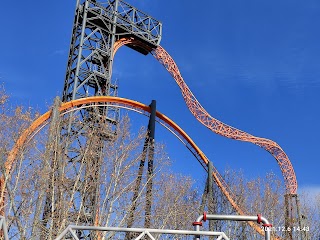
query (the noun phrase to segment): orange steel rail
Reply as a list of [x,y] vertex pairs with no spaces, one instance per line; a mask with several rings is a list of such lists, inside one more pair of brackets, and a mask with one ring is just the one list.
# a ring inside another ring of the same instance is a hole
[[[134,45],[142,48],[150,52],[167,70],[172,76],[180,88],[183,97],[189,110],[196,118],[200,122],[212,131],[220,135],[228,138],[252,143],[261,147],[267,151],[275,158],[279,165],[283,175],[287,193],[296,194],[297,190],[297,182],[294,170],[290,161],[287,155],[277,143],[268,139],[257,137],[228,125],[212,117],[202,106],[193,94],[185,82],[176,64],[170,55],[160,46],[154,50],[147,46],[143,43],[132,38],[124,38],[119,40],[115,43],[113,56],[119,48],[124,45]],[[125,104],[148,111],[149,107],[140,103],[127,99],[111,97],[90,97],[72,101],[62,104],[60,111],[77,106],[90,103],[97,103],[107,101]],[[40,117],[23,133],[10,153],[7,162],[5,163],[6,175],[9,175],[13,162],[20,148],[26,140],[28,136],[50,117],[50,111]],[[214,167],[213,177],[218,186],[231,204],[239,214],[244,215],[245,211],[235,201],[236,198],[216,169]],[[172,120],[157,112],[157,117],[168,124],[182,136],[183,136],[201,158],[206,165],[208,163],[208,159],[184,131],[175,124]],[[249,223],[254,229],[262,235],[265,235],[259,226],[250,222]],[[2,189],[1,194],[3,196],[4,189]]]
[[[276,160],[283,175],[287,194],[297,194],[297,179],[292,165],[288,157],[282,148],[275,142],[269,139],[258,137],[255,136],[228,125],[211,116],[198,101],[185,82],[173,58],[159,45],[156,49],[151,52],[154,57],[163,65],[175,80],[179,87],[186,104],[190,111],[199,122],[215,133],[228,138],[255,144],[269,152]],[[244,210],[232,200],[232,197],[229,192],[219,186],[222,191],[229,201],[239,214],[245,215]],[[258,232],[262,235],[264,235],[260,227],[253,223],[249,222],[250,225]],[[278,236],[275,236],[275,239],[282,239]],[[218,186],[219,182],[217,182]]]
[[[64,103],[63,103],[59,109],[60,113],[62,113],[76,107],[89,104],[112,103],[120,104],[125,107],[132,110],[136,109],[140,109],[146,112],[150,113],[150,107],[141,103],[136,101],[123,98],[106,96],[102,96],[100,97],[91,97],[83,98]],[[51,117],[51,110],[42,115],[33,122],[28,129],[25,130],[19,138],[12,150],[10,152],[7,160],[5,163],[5,172],[6,176],[9,176],[14,162],[19,151],[24,145],[29,137],[33,133],[47,121]],[[205,155],[200,149],[186,133],[172,120],[168,117],[161,113],[157,111],[156,113],[156,117],[163,122],[169,126],[175,134],[182,137],[189,145],[193,151],[198,156],[197,158],[201,159],[205,165],[209,162],[208,158]]]
[[[226,124],[211,116],[200,103],[193,94],[185,82],[181,74],[177,65],[171,56],[167,53],[165,49],[159,46],[155,49],[151,49],[149,48],[139,41],[132,38],[124,38],[117,41],[114,47],[113,56],[119,48],[124,45],[135,45],[145,49],[145,50],[150,51],[153,56],[164,66],[174,79],[178,85],[187,106],[191,112],[199,122],[215,133],[228,138],[241,141],[248,142],[255,144],[269,152],[276,160],[283,175],[287,194],[297,194],[297,179],[292,165],[288,157],[282,148],[275,142],[269,139],[258,137],[255,136],[233,127]],[[229,201],[239,214],[244,215],[244,211],[237,204],[234,200],[235,199],[230,191],[228,191],[228,186],[222,186],[224,181],[217,181],[216,177],[213,176],[217,184]],[[263,235],[262,231],[255,225],[250,224],[256,231]]]
[[117,41],[115,45],[113,55],[122,46],[127,44],[141,47],[151,52],[154,57],[163,65],[175,80],[179,87],[186,104],[190,111],[196,118],[201,123],[212,131],[220,135],[228,138],[252,143],[268,151],[276,160],[280,168],[283,175],[287,193],[292,194],[297,194],[297,182],[295,173],[292,165],[288,157],[281,147],[274,141],[264,138],[257,137],[238,129],[228,125],[216,119],[209,114],[199,102],[193,94],[185,82],[173,58],[160,46],[153,50],[144,45],[144,44],[133,38],[124,38]]
[[[73,108],[88,104],[101,103],[113,103],[120,104],[125,107],[132,110],[137,109],[137,108],[150,113],[150,107],[139,102],[127,99],[116,97],[111,97],[91,97],[79,99],[72,101],[63,103],[59,109],[60,113],[67,111]],[[10,152],[7,161],[5,162],[6,176],[10,176],[10,173],[12,169],[12,166],[19,151],[24,145],[30,136],[49,119],[51,115],[51,111],[48,111],[33,122],[28,129],[25,130],[18,140],[14,147]],[[193,152],[197,159],[202,161],[206,166],[209,161],[207,157],[186,133],[173,121],[169,118],[163,114],[157,111],[156,116],[159,120],[169,126],[173,132],[184,139],[188,143],[190,152]],[[235,201],[236,198],[224,180],[215,167],[213,167],[213,172],[212,174],[215,181],[228,200],[235,209],[239,214],[244,215],[245,213],[239,205]],[[262,235],[264,235],[263,230],[256,224],[252,222],[248,223],[258,232]],[[0,206],[4,207],[4,202],[1,202],[2,197],[0,200]],[[4,193],[4,184],[3,186],[2,193]]]
[[264,149],[270,153],[276,160],[281,170],[283,175],[287,193],[293,194],[297,194],[297,182],[295,173],[292,165],[288,157],[282,148],[275,142],[271,140],[265,138],[257,137],[238,129],[228,125],[216,119],[209,114],[202,106],[193,94],[184,81],[181,75],[177,66],[174,61],[168,53],[160,46],[152,53],[157,60],[164,66],[173,77],[180,88],[184,99],[188,107],[191,112],[196,118],[201,123],[212,131],[220,135],[228,138],[252,143]]

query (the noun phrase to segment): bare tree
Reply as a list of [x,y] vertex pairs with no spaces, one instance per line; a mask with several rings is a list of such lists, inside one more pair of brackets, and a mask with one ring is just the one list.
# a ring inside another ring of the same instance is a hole
[[300,196],[301,209],[302,215],[302,229],[299,229],[299,231],[306,231],[307,238],[312,240],[315,239],[319,239],[320,237],[320,192],[315,194],[310,195],[310,193],[304,192],[302,192]]
[[[2,91],[0,95],[0,144],[1,178],[5,179],[5,191],[1,187],[1,197],[5,196],[5,205],[1,207],[2,214],[7,217],[10,239],[52,239],[70,224],[81,224],[88,222],[101,226],[110,226],[125,227],[132,204],[132,199],[144,142],[147,132],[143,127],[136,133],[132,132],[129,116],[124,116],[115,129],[110,129],[110,124],[102,119],[90,119],[90,124],[84,121],[84,117],[77,114],[64,115],[44,126],[34,135],[30,136],[18,153],[8,175],[3,167],[9,152],[23,132],[38,115],[29,108],[17,107],[13,108],[8,106],[8,96]],[[194,186],[194,180],[190,177],[170,172],[170,160],[166,154],[164,145],[156,144],[154,161],[151,228],[193,229],[191,222],[198,217],[201,199],[199,192]],[[275,227],[284,226],[284,187],[281,180],[272,172],[252,180],[246,180],[242,171],[227,170],[223,176],[236,197],[236,201],[253,215],[261,213],[269,219]],[[304,216],[304,224],[308,229],[309,239],[319,239],[320,213],[320,195],[311,206],[301,195],[301,211]],[[214,221],[215,230],[225,232],[231,239],[262,239],[245,223],[222,221]],[[146,197],[147,175],[142,176],[142,186],[139,190],[134,217],[134,227],[143,227]],[[237,214],[216,185],[213,189],[215,214]],[[123,235],[105,232],[88,235],[92,239],[122,239]],[[77,139],[67,132],[70,121],[72,121],[73,130],[81,133]],[[281,229],[276,228],[272,235],[285,236]],[[158,239],[171,238],[165,235],[157,235]],[[178,240],[178,235],[172,237]]]
[[[52,239],[60,233],[68,224],[82,224],[90,221],[99,226],[126,226],[126,220],[131,204],[136,176],[142,154],[143,145],[146,135],[146,130],[142,128],[138,133],[132,134],[129,118],[123,117],[113,135],[112,139],[104,140],[101,133],[110,127],[107,121],[92,121],[92,125],[83,121],[83,117],[76,114],[69,115],[65,115],[41,128],[37,134],[30,136],[17,155],[11,167],[10,176],[6,176],[6,199],[4,209],[8,224],[9,234],[12,239]],[[155,144],[155,151],[153,185],[152,227],[177,228],[184,226],[190,228],[190,220],[194,219],[197,206],[197,197],[192,185],[191,177],[179,176],[167,172],[170,162],[162,144]],[[4,137],[0,143],[3,151],[1,155],[2,164],[7,160],[9,150],[13,147],[16,140],[30,123],[34,119],[31,110],[24,112],[18,107],[11,119],[9,112],[3,112],[2,117],[6,122],[8,126],[4,128],[1,133]],[[147,177],[143,176],[142,187],[138,195],[134,226],[143,226],[142,220],[144,213]],[[71,120],[73,127],[82,133],[83,138],[74,138],[74,142],[66,142],[66,138],[73,138],[64,134]],[[98,237],[102,239],[114,239],[114,235],[102,234],[90,234],[90,239]],[[95,215],[86,214],[88,207],[93,207]],[[75,156],[76,161],[64,156]],[[93,197],[96,205],[90,206]],[[4,168],[1,176],[5,175]]]
[[[247,210],[247,215],[256,215],[260,213],[268,219],[274,225],[271,233],[271,237],[279,236],[285,239],[284,218],[284,188],[282,180],[272,172],[267,174],[263,177],[259,177],[249,180],[247,180],[242,171],[227,169],[224,174],[224,177],[236,197],[237,202],[242,208]],[[318,239],[320,222],[319,218],[320,214],[320,195],[312,198],[301,192],[300,197],[301,200],[300,209],[303,219],[302,226],[299,226],[298,221],[295,221],[294,232],[295,239],[306,239],[303,233],[307,233],[307,239]],[[261,239],[261,236],[257,233],[246,223],[242,222],[220,221],[214,221],[215,230],[224,232],[232,239]],[[217,186],[214,185],[213,196],[214,194],[216,214],[237,214],[225,197],[221,192]]]

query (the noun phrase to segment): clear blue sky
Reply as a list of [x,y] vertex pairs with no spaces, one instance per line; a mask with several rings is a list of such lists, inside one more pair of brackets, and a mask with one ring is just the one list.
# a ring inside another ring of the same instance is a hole
[[[241,1],[231,0],[180,1],[164,0],[128,0],[129,3],[163,22],[163,36],[161,44],[174,58],[185,80],[194,94],[211,115],[226,123],[255,135],[275,140],[286,152],[291,160],[297,175],[299,186],[304,188],[311,187],[316,191],[320,191],[319,169],[320,129],[320,2],[316,0],[303,1],[289,0],[276,1],[246,0]],[[61,95],[73,20],[75,0],[35,1],[5,1],[1,3],[0,25],[1,33],[0,81],[5,83],[6,90],[12,97],[12,104],[21,103],[35,107],[44,113],[56,95]],[[159,110],[177,122],[194,140],[221,171],[227,166],[237,169],[242,169],[249,178],[273,171],[280,175],[280,170],[271,155],[254,145],[227,139],[216,135],[197,122],[188,110],[174,81],[161,65],[151,56],[146,57],[126,48],[122,48],[116,55],[114,67],[114,77],[120,80],[120,97],[126,97],[148,104],[156,98]],[[168,150],[172,158],[185,163],[179,165],[182,172],[200,172],[200,167],[186,150],[169,134],[158,126],[157,131],[157,138],[168,144]]]

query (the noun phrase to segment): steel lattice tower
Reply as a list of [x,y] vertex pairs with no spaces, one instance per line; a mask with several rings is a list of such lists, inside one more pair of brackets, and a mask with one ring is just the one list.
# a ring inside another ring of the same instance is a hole
[[[119,118],[119,109],[112,106],[96,106],[75,111],[69,114],[68,118],[56,116],[50,123],[49,139],[53,139],[60,134],[57,146],[51,146],[49,141],[47,148],[47,157],[52,160],[50,168],[52,179],[57,185],[49,186],[49,190],[45,197],[45,205],[42,220],[43,229],[60,229],[63,220],[71,223],[93,225],[98,223],[99,209],[99,185],[100,167],[102,163],[103,146],[105,141],[112,141]],[[91,0],[77,1],[69,54],[62,98],[62,102],[93,96],[117,96],[117,86],[111,78],[115,44],[119,40],[125,38],[134,39],[142,44],[131,43],[126,46],[146,55],[160,44],[162,27],[161,23],[153,18],[121,0],[110,0],[102,2]],[[73,201],[71,209],[61,205],[62,199],[70,196],[78,196]],[[92,239],[96,237],[80,232],[78,234],[79,239]],[[60,102],[56,99],[53,112],[57,111]],[[70,186],[59,184],[59,179],[65,183],[69,181]],[[45,230],[41,237],[45,238],[46,234],[53,235]],[[90,149],[89,161],[85,160],[88,156],[87,149]],[[54,214],[60,218],[52,220]],[[65,210],[55,210],[53,215],[52,208]]]
[[[117,96],[117,86],[111,78],[112,74],[113,57],[117,49],[125,45],[145,55],[151,52],[154,57],[165,67],[175,80],[189,109],[196,119],[213,132],[232,139],[254,143],[269,152],[277,161],[285,179],[286,191],[285,201],[286,205],[285,214],[286,219],[285,226],[289,227],[298,222],[302,225],[302,217],[299,212],[299,203],[297,195],[297,180],[291,163],[288,157],[278,144],[271,140],[254,136],[224,123],[214,118],[203,108],[184,81],[178,67],[170,55],[159,45],[162,27],[160,22],[120,0],[108,0],[101,3],[94,0],[77,0],[71,41],[62,99],[64,103],[75,108],[66,116],[58,110],[61,103],[58,97],[50,114],[50,123],[49,134],[41,169],[47,178],[43,188],[40,188],[37,199],[39,203],[35,204],[34,213],[40,220],[34,224],[41,232],[40,239],[47,239],[70,223],[85,225],[98,225],[97,217],[102,216],[99,212],[99,188],[100,168],[103,163],[103,149],[105,141],[112,141],[119,118],[119,109],[112,104],[108,105],[99,104],[104,99],[89,105],[88,96]],[[33,126],[26,130],[10,153],[5,166],[7,174],[9,174],[19,149],[26,141],[27,136],[38,128],[45,120],[39,118],[35,121]],[[216,169],[211,167],[210,173],[226,197],[239,214],[244,215],[245,210],[235,202],[236,198]],[[150,148],[149,155],[152,160],[154,138],[150,131],[145,143],[145,148]],[[96,237],[79,231],[78,239],[91,239]],[[0,209],[5,201],[5,188],[1,187]],[[197,153],[205,165],[210,162],[200,150]],[[286,238],[293,239],[294,233],[288,230]],[[262,231],[260,227],[253,224],[251,225],[258,233]],[[138,174],[136,188],[139,189],[140,176]],[[205,194],[210,195],[212,190],[205,188]],[[148,174],[152,176],[152,166],[148,167]],[[126,225],[132,226],[132,216]],[[148,198],[145,205],[152,206]],[[134,204],[129,213],[133,216]],[[170,120],[170,126],[177,128]],[[3,178],[0,185],[5,186]],[[212,185],[208,178],[208,186]],[[146,220],[150,222],[146,214]]]
[[[139,40],[145,45],[150,47],[150,50],[155,48],[160,44],[162,26],[160,22],[122,1],[116,0],[100,3],[93,0],[86,0],[81,4],[78,0],[74,22],[73,30],[67,68],[62,99],[64,102],[84,97],[93,96],[111,96],[116,94],[116,86],[111,83],[112,68],[114,47],[115,42],[120,39],[129,37]],[[146,55],[148,51],[135,45],[128,45],[132,48]]]

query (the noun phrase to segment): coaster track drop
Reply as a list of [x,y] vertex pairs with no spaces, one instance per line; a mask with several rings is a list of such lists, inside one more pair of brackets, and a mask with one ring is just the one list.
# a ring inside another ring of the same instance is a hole
[[[286,188],[286,193],[291,194],[297,194],[297,179],[292,165],[288,157],[282,148],[275,142],[265,138],[257,137],[238,129],[228,125],[216,119],[209,114],[199,102],[193,94],[185,82],[179,70],[177,65],[171,56],[167,53],[165,49],[159,46],[156,49],[151,51],[152,55],[164,66],[174,79],[180,88],[182,95],[189,110],[196,118],[199,122],[215,133],[228,138],[241,141],[249,142],[259,146],[269,152],[276,160],[281,170],[284,180]],[[130,44],[144,48],[150,51],[150,49],[142,43],[132,38],[131,39],[125,38],[115,43],[114,54],[121,46]]]
[[[203,108],[184,81],[176,64],[170,55],[160,46],[154,50],[141,42],[132,38],[124,38],[119,40],[115,43],[113,55],[121,46],[128,45],[134,45],[135,48],[141,48],[146,51],[151,52],[154,57],[163,65],[172,76],[180,88],[183,97],[191,113],[195,116],[198,121],[215,133],[228,138],[243,141],[250,142],[261,147],[270,153],[276,160],[279,165],[283,175],[286,187],[287,194],[296,194],[297,188],[297,180],[290,160],[280,146],[275,142],[271,140],[257,137],[230,126],[214,118]],[[148,107],[134,101],[117,98],[112,98],[90,97],[64,103],[59,110],[64,111],[73,107],[94,102],[106,102],[110,101],[126,105],[132,108],[137,108],[144,111],[149,111]],[[38,119],[31,126],[20,138],[15,147],[11,152],[8,160],[5,165],[8,176],[16,155],[29,136],[51,116],[49,111]],[[209,160],[203,153],[183,131],[172,121],[160,113],[157,113],[157,117],[164,122],[171,128],[186,140],[187,143],[190,144],[196,157],[204,167],[208,164]],[[245,215],[248,211],[237,204],[236,199],[229,187],[214,167],[213,178],[220,189],[237,212],[241,215]],[[265,234],[257,224],[250,222],[248,223],[258,232],[262,235]]]

